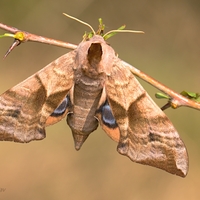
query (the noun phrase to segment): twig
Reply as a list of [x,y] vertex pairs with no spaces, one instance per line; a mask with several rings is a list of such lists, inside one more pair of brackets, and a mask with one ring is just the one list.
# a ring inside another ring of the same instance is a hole
[[40,36],[33,34],[32,34],[28,32],[22,31],[16,28],[0,23],[0,28],[4,30],[8,31],[14,34],[17,34],[15,33],[19,32],[23,33],[24,37],[24,41],[23,39],[22,42],[30,41],[43,43],[57,46],[69,49],[76,49],[77,47],[77,45],[61,41],[45,37]]
[[143,72],[139,70],[131,65],[123,61],[122,61],[131,71],[132,73],[142,79],[158,89],[165,93],[171,97],[170,103],[174,105],[172,106],[175,108],[181,107],[179,106],[184,106],[189,107],[200,110],[200,104],[195,101],[189,99],[185,97],[180,94],[177,93],[171,89],[154,79]]
[[[180,94],[177,93],[171,89],[167,87],[161,83],[157,81],[143,72],[139,70],[131,65],[123,61],[122,61],[131,71],[132,73],[150,84],[168,95],[171,97],[170,104],[175,108],[182,106],[185,106],[200,110],[200,103],[198,103],[185,97]],[[23,42],[32,41],[37,42],[54,45],[57,46],[66,48],[71,49],[76,49],[77,47],[77,45],[49,38],[40,36],[23,31],[20,30],[16,28],[8,26],[4,24],[0,23],[0,28],[4,30],[8,31],[14,34],[18,33],[18,32],[22,33],[24,38],[20,41]]]

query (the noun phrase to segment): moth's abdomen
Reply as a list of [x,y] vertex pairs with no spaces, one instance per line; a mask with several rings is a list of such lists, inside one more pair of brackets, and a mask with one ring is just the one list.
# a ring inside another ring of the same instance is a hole
[[101,96],[102,90],[103,89],[93,90],[92,92],[90,87],[89,91],[87,87],[81,83],[74,86],[73,103],[72,110],[69,110],[72,112],[68,114],[68,116],[67,121],[69,125],[73,130],[77,130],[80,134],[84,134],[88,135],[89,134],[96,129],[98,125],[98,121],[95,117],[95,113]]
[[71,97],[70,98],[72,102],[72,105],[69,111],[69,113],[67,117],[67,122],[71,129],[74,137],[76,149],[80,149],[81,146],[90,133],[97,129],[98,125],[98,121],[95,117],[96,112],[102,93],[103,87],[100,79],[91,79],[87,77],[83,76],[82,75],[81,79],[78,79],[75,83],[73,90],[74,91]]

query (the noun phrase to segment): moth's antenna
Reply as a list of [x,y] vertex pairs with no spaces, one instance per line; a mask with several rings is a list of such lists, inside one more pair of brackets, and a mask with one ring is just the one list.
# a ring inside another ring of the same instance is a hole
[[92,27],[92,26],[85,22],[79,19],[69,15],[65,13],[62,13],[69,18],[70,18],[79,22],[80,23],[85,25],[89,27],[92,31],[94,35],[96,34],[93,28]]
[[114,34],[123,32],[124,33],[140,33],[138,34],[143,33],[144,33],[144,31],[140,31],[130,30],[122,30],[118,29],[116,30],[112,30],[108,32],[105,34],[104,34],[103,38],[106,39],[107,39],[111,36],[110,35],[112,36],[113,32]]

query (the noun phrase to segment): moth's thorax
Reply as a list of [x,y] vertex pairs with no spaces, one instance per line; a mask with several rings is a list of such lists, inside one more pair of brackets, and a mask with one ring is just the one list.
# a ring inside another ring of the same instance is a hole
[[[107,63],[105,63],[106,49],[107,47],[111,48],[105,43],[104,39],[100,36],[94,36],[94,37],[87,41],[83,41],[79,46],[77,50],[75,72],[75,78],[74,82],[76,87],[80,87],[85,92],[94,93],[103,89],[108,69],[106,72]],[[109,67],[111,66],[113,65],[109,65]]]

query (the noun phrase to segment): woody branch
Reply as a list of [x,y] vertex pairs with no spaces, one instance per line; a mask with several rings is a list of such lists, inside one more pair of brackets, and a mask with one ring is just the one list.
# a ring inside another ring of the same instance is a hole
[[[190,107],[196,109],[200,110],[200,104],[195,101],[189,99],[177,93],[171,89],[154,79],[143,72],[139,70],[131,65],[123,61],[125,65],[128,65],[131,70],[132,73],[140,78],[144,80],[153,86],[170,96],[171,98],[170,103],[175,106],[172,107],[176,108],[182,106]],[[33,34],[29,33],[30,32],[23,31],[13,27],[0,23],[0,29],[2,29],[14,34],[21,33],[23,34],[23,39],[19,42],[25,42],[30,41],[43,43],[61,47],[69,49],[76,49],[77,47],[77,45],[66,42],[61,41]]]

